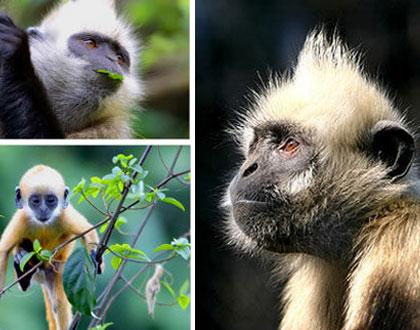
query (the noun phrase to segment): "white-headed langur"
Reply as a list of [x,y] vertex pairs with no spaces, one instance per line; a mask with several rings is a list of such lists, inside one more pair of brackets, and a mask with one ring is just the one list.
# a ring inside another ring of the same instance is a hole
[[0,136],[5,138],[132,138],[130,111],[142,94],[142,88],[137,72],[139,47],[131,27],[125,20],[118,16],[114,0],[70,0],[58,2],[56,7],[45,17],[37,27],[31,27],[25,31],[18,27],[7,14],[0,12]]
[[415,169],[411,166],[415,157],[415,147],[413,133],[386,93],[362,71],[359,56],[345,46],[337,36],[328,37],[323,31],[317,31],[308,36],[293,73],[288,77],[271,79],[265,90],[257,95],[250,111],[241,115],[241,121],[233,127],[245,160],[228,187],[224,203],[227,213],[227,228],[230,243],[242,250],[277,263],[275,276],[288,278],[282,297],[283,312],[279,329],[288,330],[337,330],[420,329],[420,204]]
[[[18,278],[27,273],[18,283],[24,292],[30,286],[32,278],[41,284],[46,306],[46,315],[50,330],[67,330],[72,320],[71,306],[64,291],[62,280],[64,265],[73,250],[74,241],[60,249],[50,262],[43,262],[39,268],[33,268],[40,262],[34,254],[21,271],[20,264],[25,255],[33,251],[33,244],[35,240],[39,241],[42,248],[51,251],[70,239],[89,230],[92,226],[69,202],[69,188],[65,186],[63,178],[56,170],[44,165],[38,165],[28,170],[22,177],[15,194],[17,210],[1,236],[0,245],[0,289],[4,288],[9,253],[13,254],[16,274]],[[82,241],[94,259],[98,241],[98,237],[95,229],[82,236]]]

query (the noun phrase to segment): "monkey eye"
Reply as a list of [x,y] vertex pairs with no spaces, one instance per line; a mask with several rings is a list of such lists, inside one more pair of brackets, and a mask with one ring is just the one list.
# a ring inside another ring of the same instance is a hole
[[84,43],[85,47],[89,49],[93,49],[97,48],[97,44],[95,40],[93,39],[85,39],[81,41]]
[[38,197],[32,197],[30,200],[31,204],[35,205],[39,205],[41,203],[41,199]]
[[293,155],[298,149],[300,145],[300,143],[294,139],[290,138],[280,147],[280,150],[287,153],[288,154]]
[[50,195],[49,197],[48,195],[46,201],[48,205],[53,205],[57,202],[57,198],[53,195]]
[[120,54],[117,54],[117,58],[118,64],[122,65],[126,64],[125,58]]

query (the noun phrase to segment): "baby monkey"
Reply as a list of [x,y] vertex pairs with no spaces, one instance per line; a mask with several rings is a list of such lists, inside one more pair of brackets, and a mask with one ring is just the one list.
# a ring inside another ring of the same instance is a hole
[[[71,322],[72,316],[71,306],[65,294],[62,281],[62,275],[65,263],[73,251],[74,241],[59,250],[51,262],[45,262],[36,269],[32,268],[40,262],[34,255],[21,271],[20,266],[21,259],[28,253],[33,251],[33,242],[38,239],[43,249],[52,251],[62,243],[84,232],[93,226],[69,203],[69,189],[65,184],[63,177],[55,170],[47,166],[37,165],[27,171],[22,178],[15,194],[17,210],[5,230],[0,241],[0,290],[4,287],[8,257],[11,251],[14,257],[14,265],[18,278],[24,274],[30,272],[18,282],[24,292],[30,285],[32,277],[41,284],[46,306],[46,315],[50,330],[67,330]],[[94,229],[83,236],[82,240],[86,248],[90,253],[94,253],[99,237]]]

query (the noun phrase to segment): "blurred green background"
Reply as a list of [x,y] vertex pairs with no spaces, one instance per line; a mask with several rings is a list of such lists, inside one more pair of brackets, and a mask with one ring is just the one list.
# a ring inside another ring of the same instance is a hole
[[[2,231],[15,211],[14,200],[14,190],[24,172],[34,165],[41,163],[51,166],[62,173],[68,186],[72,189],[83,177],[88,179],[92,176],[102,176],[111,172],[113,166],[112,157],[120,153],[140,156],[145,147],[67,147],[33,146],[28,147],[12,146],[0,146],[0,183],[3,193],[0,199],[0,231]],[[154,320],[148,315],[145,301],[128,289],[115,301],[108,314],[107,320],[115,323],[110,329],[127,330],[189,330],[189,322],[190,308],[184,311],[177,305],[169,307],[156,305]],[[174,179],[168,186],[167,196],[174,197],[185,205],[186,213],[171,205],[160,205],[155,209],[137,246],[153,258],[153,248],[189,232],[190,196],[189,187]],[[0,330],[47,330],[41,288],[35,283],[26,293],[22,292],[15,286],[0,299]],[[154,146],[143,167],[150,172],[145,183],[152,185],[166,177],[167,172],[158,153],[158,147]],[[173,286],[176,290],[189,278],[190,270],[188,263],[179,257],[163,266],[172,274]],[[74,197],[72,203],[93,225],[104,218],[85,202],[77,206],[78,197]],[[139,224],[146,210],[125,212],[128,222],[122,229],[126,232],[132,232]],[[190,166],[190,149],[184,146],[174,171],[188,170]],[[108,282],[113,272],[110,262],[110,254],[105,257],[106,264],[105,273],[98,277],[98,293],[102,292],[104,284]],[[178,148],[174,146],[160,148],[161,155],[166,164],[170,165]],[[152,267],[141,277],[134,285],[142,290],[153,271]],[[132,238],[114,232],[111,243],[130,242]],[[157,302],[170,303],[174,301],[163,287]],[[12,261],[9,257],[7,284],[15,278],[12,272]],[[132,274],[142,265],[132,264],[126,269],[125,274]],[[78,329],[87,329],[86,319]]]
[[[142,49],[140,63],[142,76],[145,82],[146,96],[134,111],[136,118],[133,123],[137,138],[188,138],[189,134],[189,0],[117,0],[119,11],[125,15],[133,25],[141,41]],[[59,1],[55,0],[0,0],[0,9],[7,12],[19,26],[24,27],[36,25],[47,11]]]

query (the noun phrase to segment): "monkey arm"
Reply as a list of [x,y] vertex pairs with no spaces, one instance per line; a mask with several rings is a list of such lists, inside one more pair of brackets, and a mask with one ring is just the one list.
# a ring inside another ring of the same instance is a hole
[[[63,222],[66,227],[66,231],[74,235],[79,235],[91,228],[92,228],[92,224],[89,223],[85,217],[76,210],[70,205],[65,212],[64,222]],[[99,240],[96,230],[91,230],[86,234],[82,237],[82,241],[88,251],[90,252],[96,248]]]
[[6,277],[7,269],[7,265],[8,257],[10,252],[14,247],[18,245],[24,234],[24,230],[23,215],[21,212],[17,211],[9,223],[4,231],[0,240],[0,290],[4,287]]
[[346,319],[344,330],[364,329],[368,330],[381,329],[418,329],[420,314],[419,310],[420,294],[418,290],[420,279],[420,270],[416,263],[420,249],[420,241],[417,234],[420,230],[418,215],[420,211],[418,206],[411,206],[416,212],[405,218],[405,214],[391,214],[376,220],[372,230],[366,235],[369,239],[351,277],[351,281]]
[[53,113],[48,101],[47,95],[44,87],[39,79],[36,75],[30,57],[29,38],[27,33],[16,26],[10,18],[4,13],[0,12],[0,107],[0,120],[2,124],[2,131],[5,138],[62,138],[64,136],[57,119]]
[[[75,235],[79,235],[91,228],[93,226],[87,220],[84,216],[77,211],[70,205],[66,211],[64,224],[65,223],[67,227],[69,232]],[[96,230],[92,230],[82,236],[82,241],[84,245],[92,257],[92,259],[95,264],[97,268],[97,273],[100,274],[102,273],[102,260],[97,261],[96,254],[96,249],[99,242],[99,238],[97,234]]]

